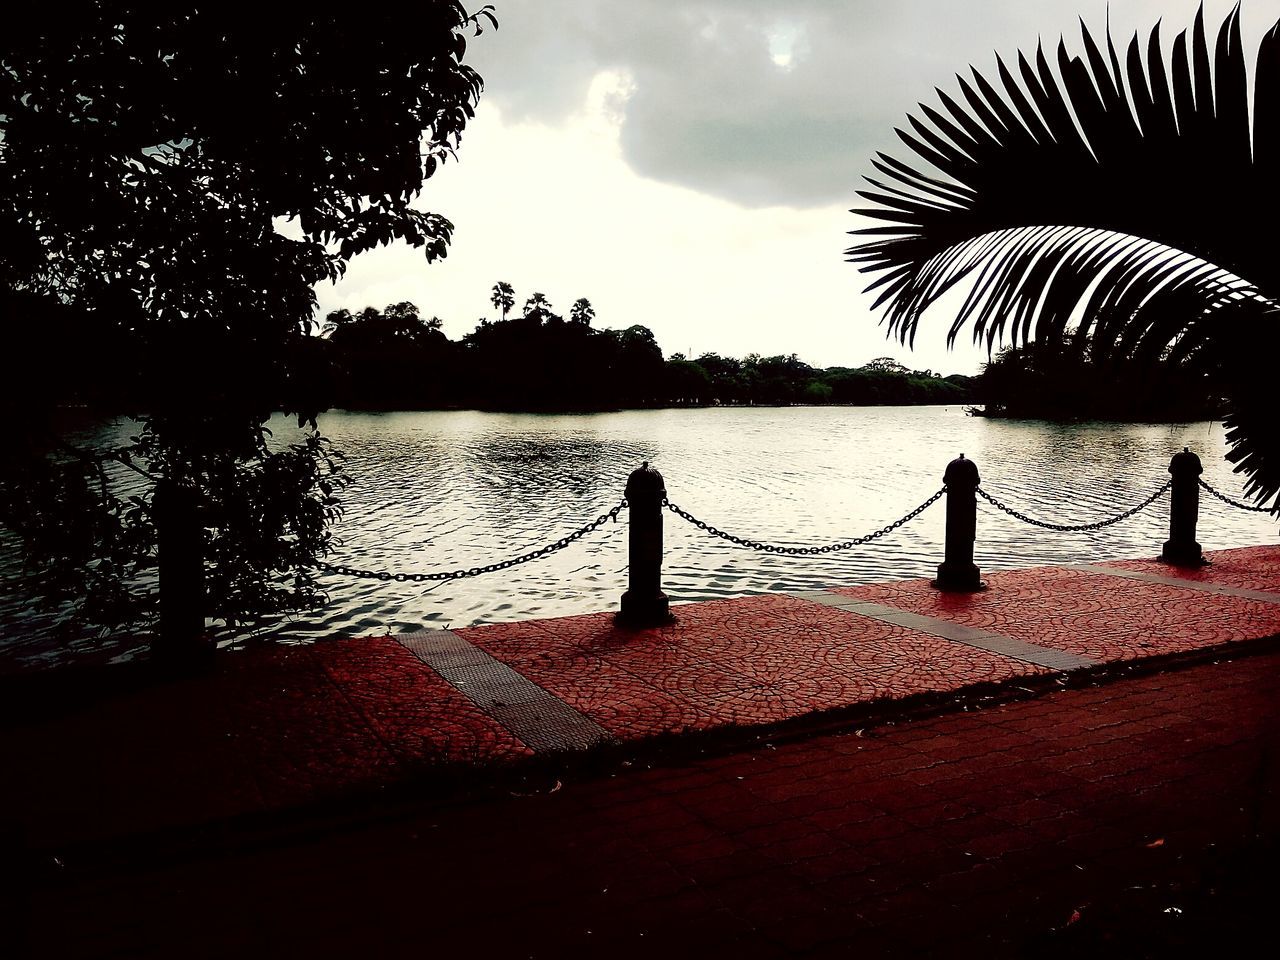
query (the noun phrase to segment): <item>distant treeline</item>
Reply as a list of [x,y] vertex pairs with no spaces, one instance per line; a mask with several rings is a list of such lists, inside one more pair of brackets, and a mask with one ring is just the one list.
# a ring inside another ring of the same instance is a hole
[[311,374],[325,380],[334,406],[349,408],[410,409],[449,407],[513,410],[583,410],[692,405],[887,404],[962,403],[971,399],[971,377],[937,377],[930,371],[910,371],[890,359],[877,360],[860,368],[814,368],[794,356],[732,358],[710,353],[691,359],[679,353],[666,360],[651,330],[639,324],[620,330],[593,328],[594,310],[585,298],[575,302],[567,320],[555,312],[544,296],[534,293],[518,316],[480,320],[475,330],[456,342],[443,335],[438,318],[424,319],[410,302],[327,315],[323,336],[306,345]]
[[1118,357],[1097,357],[1070,345],[1032,343],[1004,349],[985,365],[975,392],[984,405],[983,416],[1062,421],[1085,420],[1108,420],[1138,422],[1179,422],[1218,418],[1221,406],[1203,375],[1188,368]]
[[886,357],[857,368],[815,368],[793,356],[731,358],[711,352],[692,359],[676,353],[666,360],[651,330],[638,324],[621,330],[594,327],[595,312],[587,299],[575,301],[566,319],[541,294],[533,294],[516,316],[509,285],[497,285],[494,300],[501,317],[479,320],[474,330],[456,342],[444,335],[440,319],[424,316],[412,302],[332,312],[308,334],[299,333],[289,345],[229,346],[193,322],[175,322],[171,335],[142,337],[139,327],[111,316],[87,314],[32,295],[13,304],[2,394],[33,407],[80,405],[107,412],[137,412],[157,391],[143,388],[142,370],[158,371],[170,384],[162,395],[179,397],[192,379],[225,384],[227,403],[236,403],[237,387],[248,379],[280,385],[281,399],[288,395],[307,409],[426,409],[467,408],[524,411],[566,411],[694,405],[883,404],[965,403],[974,399],[971,376],[938,377],[930,371],[912,371]]
[[194,376],[227,383],[227,402],[236,403],[237,385],[249,377],[274,383],[309,409],[475,409],[553,411],[709,405],[770,405],[983,404],[982,414],[996,417],[1162,421],[1214,418],[1219,410],[1203,380],[1185,370],[1116,360],[1098,360],[1075,351],[1032,344],[999,352],[978,377],[913,371],[886,357],[858,367],[814,368],[793,355],[733,358],[709,352],[693,359],[677,353],[666,359],[651,330],[638,324],[621,330],[595,328],[592,304],[580,298],[564,319],[540,293],[530,297],[518,315],[511,315],[514,298],[508,285],[498,284],[493,299],[501,318],[483,320],[458,342],[447,338],[437,317],[424,317],[412,302],[329,314],[322,325],[283,348],[233,349],[177,323],[169,340],[143,340],[129,324],[85,314],[33,296],[13,301],[0,401],[32,410],[74,403],[113,413],[139,410],[142,369],[160,370],[177,397]]

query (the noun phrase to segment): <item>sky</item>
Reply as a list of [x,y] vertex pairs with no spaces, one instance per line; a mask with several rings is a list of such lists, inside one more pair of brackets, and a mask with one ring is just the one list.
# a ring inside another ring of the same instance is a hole
[[[536,290],[564,315],[579,296],[592,300],[598,327],[649,326],[666,354],[795,354],[813,366],[858,366],[882,355],[942,373],[976,373],[987,352],[966,342],[946,348],[948,300],[931,308],[911,350],[887,338],[860,273],[843,259],[854,229],[869,223],[850,213],[876,150],[910,159],[894,131],[920,103],[937,104],[936,87],[955,93],[956,75],[972,66],[988,74],[996,60],[1066,37],[1068,48],[1078,53],[1081,18],[1097,35],[1109,20],[1118,44],[1162,21],[1166,52],[1176,32],[1191,25],[1198,0],[744,0],[493,0],[500,27],[470,40],[466,60],[485,78],[484,94],[456,156],[429,180],[417,204],[454,221],[454,240],[447,259],[428,265],[420,252],[396,245],[357,257],[340,283],[316,288],[321,312],[411,300],[456,340],[495,313],[488,292],[499,279],[514,285],[518,307]],[[1243,45],[1251,61],[1262,33],[1280,18],[1280,0],[1242,0]],[[1210,37],[1234,0],[1205,0]]]

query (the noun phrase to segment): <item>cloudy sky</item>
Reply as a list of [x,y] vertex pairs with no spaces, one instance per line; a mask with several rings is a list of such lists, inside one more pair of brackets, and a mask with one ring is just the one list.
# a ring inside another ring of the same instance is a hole
[[[468,59],[485,77],[485,94],[457,158],[428,182],[420,204],[455,221],[455,239],[447,261],[428,266],[416,252],[394,246],[356,259],[341,284],[319,288],[321,311],[412,300],[457,339],[494,312],[487,295],[497,279],[513,283],[519,303],[538,290],[562,313],[581,295],[594,302],[599,327],[649,326],[667,353],[796,354],[814,366],[858,365],[884,355],[943,373],[976,371],[986,352],[970,347],[944,348],[945,316],[926,317],[913,352],[887,340],[861,289],[865,280],[842,256],[861,220],[848,213],[875,150],[908,155],[892,131],[920,101],[936,103],[935,86],[954,92],[956,73],[971,64],[986,73],[995,59],[1064,36],[1078,52],[1079,17],[1100,31],[1109,17],[1118,41],[1163,20],[1166,43],[1195,16],[1195,0],[805,0],[494,0],[501,27],[471,41]],[[1280,17],[1280,0],[1243,0],[1245,51],[1251,58],[1261,34]],[[1206,0],[1210,32],[1233,6],[1232,0]]]

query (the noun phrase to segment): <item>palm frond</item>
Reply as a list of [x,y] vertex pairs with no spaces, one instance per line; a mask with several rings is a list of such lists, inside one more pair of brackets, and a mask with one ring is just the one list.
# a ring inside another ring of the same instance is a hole
[[[998,338],[1005,337],[1015,343],[1033,338],[1033,321],[1040,320],[1039,334],[1061,336],[1069,329],[1080,341],[1096,333],[1098,348],[1116,347],[1125,354],[1163,355],[1178,332],[1155,322],[1173,302],[1194,304],[1198,313],[1208,314],[1228,299],[1264,297],[1257,287],[1212,263],[1141,237],[1085,227],[1032,226],[1000,230],[952,245],[903,279],[885,311],[890,323],[907,331],[911,342],[916,325],[905,322],[952,289],[968,283],[968,293],[952,319],[947,341],[952,342],[970,325],[974,342],[993,348]],[[1127,320],[1114,331],[1116,317]]]
[[[1152,250],[1133,251],[1123,237],[1137,237],[1202,260],[1251,283],[1272,300],[1280,295],[1274,266],[1280,253],[1280,235],[1269,229],[1261,240],[1241,224],[1269,224],[1280,212],[1280,178],[1274,175],[1280,151],[1280,22],[1264,37],[1258,54],[1252,139],[1247,102],[1247,76],[1237,7],[1222,24],[1211,55],[1200,10],[1190,31],[1178,34],[1168,66],[1157,25],[1144,46],[1135,34],[1122,61],[1108,30],[1100,45],[1082,23],[1083,56],[1070,54],[1063,40],[1056,45],[1056,74],[1042,46],[1030,58],[1019,53],[1015,72],[999,59],[994,83],[972,69],[972,80],[957,76],[962,103],[938,90],[941,110],[924,105],[898,134],[917,156],[916,166],[882,154],[872,163],[884,177],[866,179],[876,190],[858,191],[871,205],[852,211],[884,223],[852,232],[867,238],[846,251],[849,260],[871,274],[890,332],[909,343],[924,310],[952,287],[953,249],[963,245],[975,291],[951,336],[969,319],[979,322],[989,342],[1002,336],[1011,324],[1021,337],[1039,327],[1059,334],[1082,305],[1065,296],[1073,288],[1082,295],[1100,275],[1128,271],[1132,284],[1160,280],[1161,270],[1134,270],[1134,258],[1155,254]],[[1061,227],[1107,232],[1116,239],[1084,251],[1062,244]],[[1091,310],[1126,311],[1137,291],[1121,296],[1095,296],[1085,305]],[[988,236],[1039,225],[1045,228],[1038,237],[1022,233],[993,244]],[[1035,281],[1052,279],[1052,295],[1031,303]],[[979,267],[971,260],[980,247],[999,262]],[[1071,272],[1089,271],[1090,284],[1065,278]]]
[[868,274],[890,335],[912,343],[924,311],[953,289],[965,294],[948,330],[949,344],[970,324],[975,342],[1073,337],[1094,351],[1200,364],[1219,379],[1229,404],[1230,459],[1249,477],[1246,489],[1280,507],[1280,436],[1266,388],[1272,378],[1257,358],[1273,362],[1280,348],[1280,175],[1280,21],[1263,36],[1257,51],[1251,121],[1238,4],[1221,24],[1211,52],[1201,9],[1165,55],[1158,24],[1144,41],[1135,33],[1120,56],[1108,27],[1100,44],[1081,22],[1082,53],[1071,53],[1060,39],[1051,62],[1042,45],[1010,66],[997,57],[995,78],[957,76],[958,98],[937,90],[939,107],[925,105],[896,133],[915,156],[910,163],[882,153],[871,162],[879,173],[859,195],[871,205],[850,211],[880,223],[851,232],[861,238],[845,255]]
[[[1191,358],[1203,364],[1217,380],[1228,404],[1223,418],[1229,450],[1226,457],[1245,478],[1245,491],[1261,504],[1269,502],[1273,512],[1280,516],[1280,419],[1276,414],[1275,359],[1280,353],[1280,306],[1251,298],[1230,303],[1213,317],[1216,336],[1203,341],[1201,348],[1205,355]],[[1223,349],[1224,338],[1220,335],[1224,325],[1232,331],[1232,338],[1249,345],[1247,349]]]

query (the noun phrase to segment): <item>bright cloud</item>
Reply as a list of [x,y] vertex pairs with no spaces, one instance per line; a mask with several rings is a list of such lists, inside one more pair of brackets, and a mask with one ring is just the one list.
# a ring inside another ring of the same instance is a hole
[[[945,316],[924,323],[913,352],[887,342],[861,291],[866,279],[843,260],[861,178],[877,148],[906,155],[893,133],[909,111],[972,64],[986,70],[1002,54],[1078,36],[1078,14],[1099,29],[1108,15],[1118,38],[1163,19],[1166,38],[1192,21],[1195,0],[1086,0],[1070,5],[1051,0],[993,3],[950,0],[601,0],[500,0],[500,28],[473,41],[468,57],[487,80],[484,98],[455,162],[429,180],[421,205],[451,218],[458,229],[447,261],[428,266],[416,252],[396,247],[361,256],[338,286],[319,288],[322,310],[412,300],[458,338],[491,311],[487,291],[497,279],[513,283],[519,301],[540,290],[563,312],[580,295],[593,300],[601,326],[647,325],[667,352],[796,353],[813,365],[857,365],[886,354],[917,368],[973,372],[986,351],[944,348]],[[1280,0],[1245,1],[1246,51],[1280,14]],[[1206,16],[1213,25],[1231,8],[1230,0],[1206,3]]]

